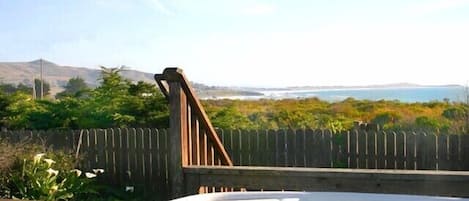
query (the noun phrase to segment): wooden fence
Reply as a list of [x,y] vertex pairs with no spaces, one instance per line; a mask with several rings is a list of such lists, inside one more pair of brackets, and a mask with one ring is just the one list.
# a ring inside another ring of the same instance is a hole
[[[236,166],[254,166],[332,168],[330,167],[372,169],[443,170],[469,170],[469,135],[438,135],[422,133],[395,133],[359,131],[334,134],[326,130],[266,130],[260,131],[222,130],[216,130]],[[78,151],[79,155],[84,159],[81,168],[89,170],[93,168],[102,168],[106,170],[103,179],[108,183],[118,186],[130,186],[150,192],[164,193],[168,191],[168,134],[166,129],[142,128],[116,128],[112,129],[101,129],[52,131],[10,131],[0,133],[1,138],[8,138],[16,142],[29,138],[55,149],[63,149],[74,154]]]
[[301,129],[299,130],[282,130],[244,131],[237,130],[227,131],[219,130],[218,132],[235,165],[246,166],[300,167],[327,167],[373,169],[396,169],[419,170],[469,170],[469,135],[438,135],[430,133],[398,132],[353,131],[334,134],[327,130],[319,130]]

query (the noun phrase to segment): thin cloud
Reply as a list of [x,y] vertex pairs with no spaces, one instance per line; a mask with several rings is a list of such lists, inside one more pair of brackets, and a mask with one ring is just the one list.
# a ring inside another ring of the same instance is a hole
[[443,11],[451,9],[469,6],[469,0],[441,0],[437,1],[431,1],[424,3],[411,6],[407,9],[408,12],[412,14],[426,14]]
[[244,14],[249,15],[265,15],[274,13],[277,9],[275,5],[267,4],[256,4],[249,7],[244,8],[242,11]]

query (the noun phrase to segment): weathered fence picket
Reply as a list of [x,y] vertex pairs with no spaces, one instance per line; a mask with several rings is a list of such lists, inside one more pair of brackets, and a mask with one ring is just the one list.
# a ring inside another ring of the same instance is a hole
[[[235,165],[246,166],[308,167],[331,167],[373,169],[469,170],[469,135],[449,135],[426,133],[400,132],[354,131],[343,133],[336,133],[326,130],[313,130],[309,129],[293,130],[262,130],[254,131],[217,129],[227,151],[231,157]],[[38,143],[42,143],[51,148],[62,149],[74,154],[80,141],[79,154],[83,160],[80,167],[86,170],[97,168],[104,169],[103,181],[116,186],[132,186],[146,193],[167,192],[168,188],[168,157],[172,157],[168,151],[168,133],[165,129],[143,128],[111,128],[109,129],[96,129],[49,131],[13,131],[1,132],[0,137],[8,139],[12,142],[21,142],[27,139]],[[214,151],[213,146],[202,129],[200,135],[191,134],[191,138],[198,138],[202,139],[200,144],[192,144],[190,163],[196,165],[221,165],[220,156]],[[217,190],[228,190],[221,188]]]

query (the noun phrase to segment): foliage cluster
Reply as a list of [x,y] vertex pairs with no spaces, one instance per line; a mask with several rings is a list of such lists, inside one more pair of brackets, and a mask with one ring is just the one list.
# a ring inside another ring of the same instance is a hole
[[[301,99],[272,100],[268,99],[256,100],[206,100],[202,101],[209,116],[215,126],[227,129],[258,129],[309,128],[330,129],[334,131],[347,130],[353,128],[355,122],[364,122],[377,125],[384,129],[424,130],[454,133],[468,132],[468,103],[441,101],[418,103],[404,103],[397,101],[376,101],[348,99],[338,102],[327,102],[315,98]],[[103,68],[100,79],[101,85],[93,89],[88,88],[81,78],[71,78],[62,93],[58,93],[56,99],[33,100],[31,95],[20,90],[15,92],[0,90],[0,126],[12,129],[92,128],[127,127],[153,127],[164,128],[168,127],[168,109],[166,101],[155,85],[143,82],[133,83],[123,78],[119,73],[123,68]]]
[[214,125],[218,127],[230,129],[253,129],[312,128],[329,129],[336,131],[352,129],[354,126],[354,122],[365,122],[378,125],[383,129],[404,130],[421,130],[437,132],[456,133],[467,132],[467,124],[469,108],[467,104],[458,102],[444,102],[404,103],[397,101],[382,101],[356,100],[351,98],[338,102],[329,102],[320,100],[316,98],[303,99],[271,100],[267,99],[259,100],[206,100],[203,103]]
[[92,89],[88,88],[81,78],[74,78],[70,79],[63,92],[59,93],[55,99],[50,98],[41,100],[37,99],[33,99],[32,95],[26,91],[16,90],[11,93],[0,89],[0,127],[12,129],[37,129],[70,128],[74,129],[83,128],[135,127],[156,127],[163,128],[168,127],[168,113],[166,101],[154,85],[143,82],[133,83],[128,80],[123,78],[119,73],[123,68],[103,68],[100,79],[101,83],[99,87]]
[[83,172],[76,168],[79,162],[74,156],[57,150],[49,150],[42,145],[34,144],[27,140],[19,143],[12,143],[4,139],[0,139],[0,199],[7,198],[34,200],[94,200],[98,201],[103,200],[115,201],[126,200],[143,200],[140,195],[127,192],[122,189],[100,184],[95,177],[104,172],[100,169],[94,169],[88,172]]

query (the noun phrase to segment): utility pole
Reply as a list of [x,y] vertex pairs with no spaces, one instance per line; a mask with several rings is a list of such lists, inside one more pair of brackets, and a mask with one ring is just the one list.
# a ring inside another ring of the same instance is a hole
[[41,57],[40,62],[40,72],[41,70],[40,74],[41,86],[40,99],[43,99],[44,95],[44,88],[43,73],[43,61]]
[[36,98],[36,86],[35,79],[36,79],[34,75],[33,77],[33,81],[32,85],[33,83],[32,92],[32,97],[34,101]]

